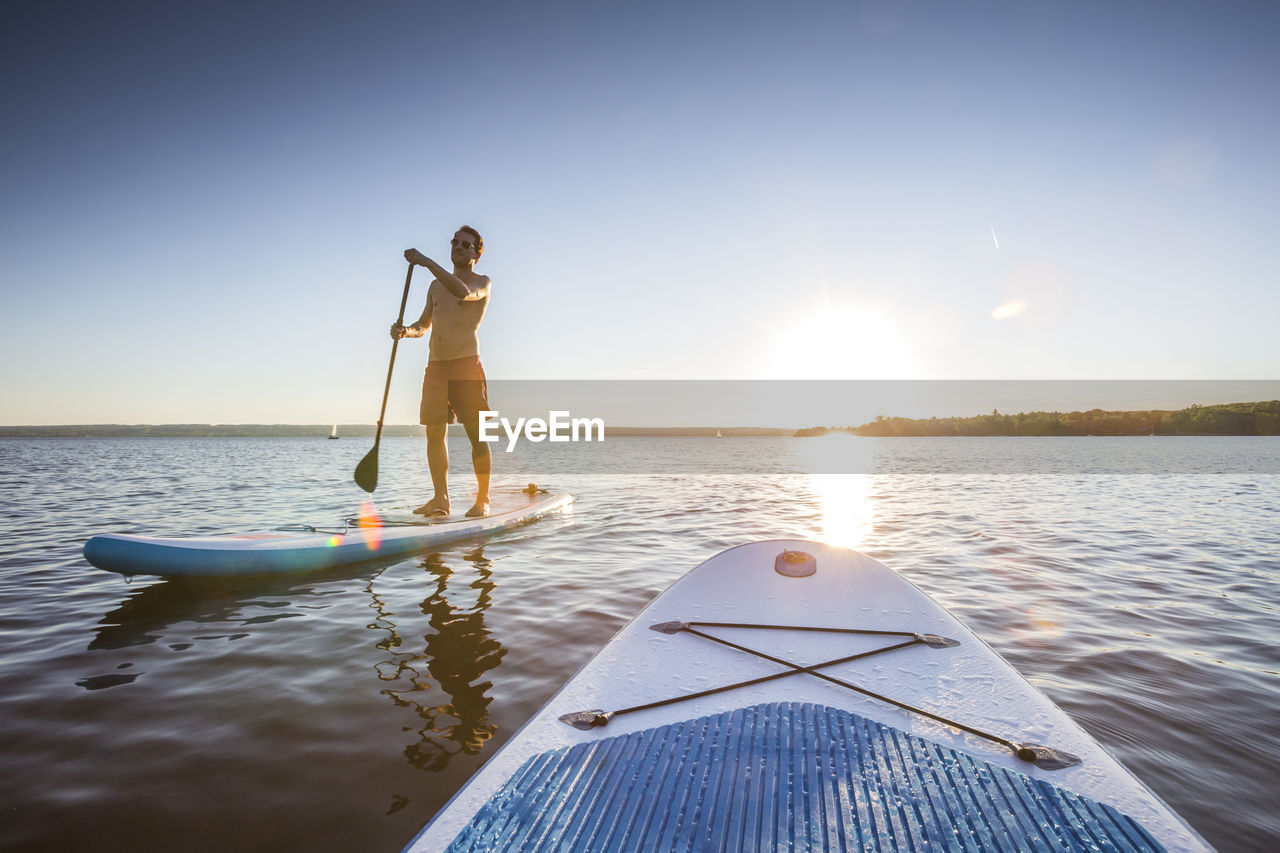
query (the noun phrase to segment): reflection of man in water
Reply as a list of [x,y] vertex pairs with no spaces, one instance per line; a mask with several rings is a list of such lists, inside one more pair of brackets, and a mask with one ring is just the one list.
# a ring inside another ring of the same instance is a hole
[[[437,579],[437,588],[421,605],[434,632],[425,636],[428,672],[450,699],[450,704],[420,708],[419,712],[429,722],[422,732],[422,741],[407,748],[406,755],[413,766],[428,770],[442,770],[455,751],[476,755],[495,731],[495,726],[488,722],[487,707],[493,699],[485,695],[493,683],[480,680],[484,673],[498,666],[507,651],[489,632],[484,623],[484,612],[490,604],[494,585],[489,561],[478,551],[465,557],[475,565],[481,577],[470,586],[478,592],[475,605],[468,609],[455,607],[445,595],[451,572],[435,553],[427,558],[426,567]],[[456,724],[445,721],[447,715],[456,718]],[[456,749],[449,748],[450,741],[456,744]]]
[[463,225],[451,240],[452,273],[414,248],[405,251],[408,262],[428,268],[435,276],[428,290],[426,306],[420,318],[408,327],[393,323],[390,332],[393,339],[424,336],[430,328],[429,359],[424,378],[420,422],[426,426],[428,461],[434,493],[431,499],[413,512],[425,515],[449,515],[447,427],[455,418],[462,423],[470,440],[478,490],[475,503],[465,514],[470,517],[488,515],[491,458],[488,444],[479,440],[479,411],[489,410],[484,372],[478,354],[478,329],[488,307],[491,283],[488,277],[474,273],[473,268],[483,252],[483,242],[476,229]]

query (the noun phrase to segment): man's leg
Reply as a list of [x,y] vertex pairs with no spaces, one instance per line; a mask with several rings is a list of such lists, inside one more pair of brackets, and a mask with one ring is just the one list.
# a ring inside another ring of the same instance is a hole
[[447,515],[450,510],[448,492],[448,471],[449,465],[446,439],[448,423],[451,417],[448,401],[448,381],[447,368],[437,363],[429,363],[424,373],[420,411],[420,421],[426,429],[428,463],[434,491],[433,499],[413,511],[418,515]]
[[472,459],[477,481],[477,496],[475,504],[467,511],[466,516],[471,517],[487,516],[489,509],[489,496],[491,465],[491,455],[488,443],[479,440],[478,418],[468,418],[464,425],[472,450]]
[[426,425],[428,463],[434,492],[433,498],[413,512],[424,515],[447,515],[450,510],[448,491],[448,477],[449,463],[446,437],[447,431],[447,424]]

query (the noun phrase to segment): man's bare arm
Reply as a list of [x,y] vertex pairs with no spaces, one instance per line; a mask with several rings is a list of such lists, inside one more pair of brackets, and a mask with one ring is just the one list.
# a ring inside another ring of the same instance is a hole
[[430,328],[432,323],[432,304],[430,292],[428,292],[426,305],[419,319],[408,327],[402,326],[397,323],[391,326],[391,338],[396,339],[407,337],[416,338],[424,336]]
[[469,285],[428,257],[414,249],[409,249],[404,253],[407,260],[429,269],[444,288],[456,298],[469,301],[482,299],[488,296],[490,281],[487,276],[480,276],[475,284]]

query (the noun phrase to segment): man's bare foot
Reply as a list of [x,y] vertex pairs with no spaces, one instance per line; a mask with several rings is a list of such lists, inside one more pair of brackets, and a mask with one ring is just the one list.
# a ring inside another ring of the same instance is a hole
[[436,497],[412,511],[416,514],[427,516],[447,516],[450,511],[450,505],[447,497]]
[[466,517],[484,517],[488,515],[490,507],[488,501],[478,501],[465,514]]

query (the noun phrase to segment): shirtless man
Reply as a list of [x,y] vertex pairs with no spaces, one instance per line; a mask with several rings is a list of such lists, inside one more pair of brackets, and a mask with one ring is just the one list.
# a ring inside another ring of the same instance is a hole
[[429,359],[424,378],[419,421],[426,426],[428,461],[435,496],[413,512],[427,516],[449,514],[447,425],[456,419],[461,422],[471,443],[473,464],[478,485],[477,500],[465,516],[476,517],[488,515],[491,460],[488,444],[479,440],[479,411],[489,409],[485,377],[478,355],[478,328],[488,307],[491,279],[472,270],[483,252],[483,242],[477,230],[464,225],[455,234],[451,242],[452,273],[415,249],[405,250],[404,257],[411,263],[428,268],[435,277],[428,290],[426,306],[420,318],[410,326],[391,325],[391,338],[423,337],[430,328]]

